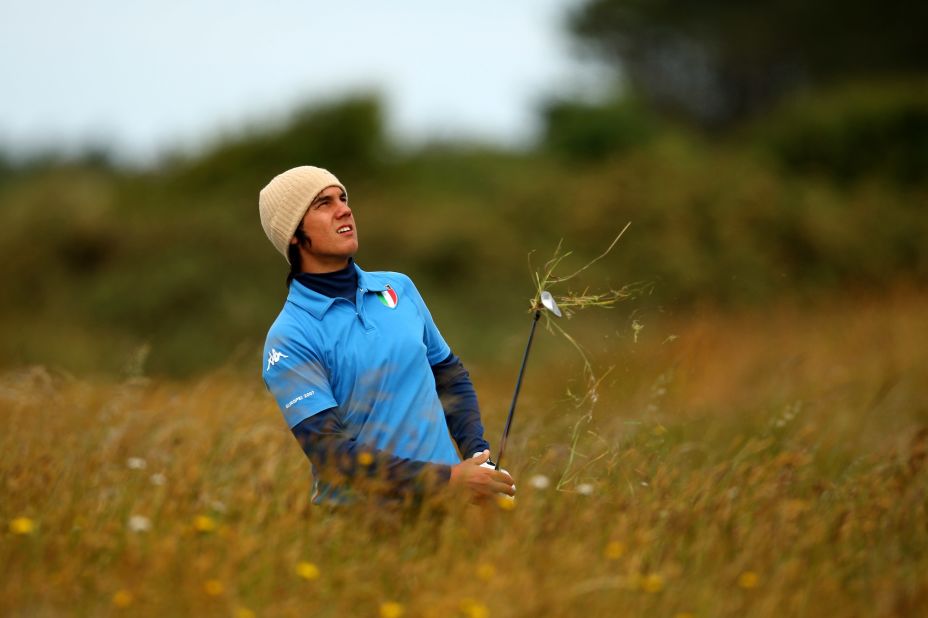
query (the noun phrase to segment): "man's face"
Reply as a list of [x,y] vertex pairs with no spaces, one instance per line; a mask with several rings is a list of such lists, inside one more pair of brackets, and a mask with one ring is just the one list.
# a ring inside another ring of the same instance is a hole
[[[332,186],[319,193],[311,203],[300,224],[308,240],[300,244],[302,270],[308,272],[330,272],[343,268],[358,249],[358,241],[356,227],[352,212],[348,205],[347,196],[340,187]],[[299,242],[293,237],[291,244]]]

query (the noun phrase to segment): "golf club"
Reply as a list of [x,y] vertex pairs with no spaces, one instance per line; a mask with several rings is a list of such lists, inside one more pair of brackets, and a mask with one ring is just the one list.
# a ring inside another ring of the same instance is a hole
[[[515,409],[523,377],[527,359],[529,354],[536,326],[541,314],[541,309],[539,306],[534,312],[529,336],[523,357],[516,384],[513,398],[501,440],[498,454],[496,461],[495,469],[499,471],[507,440],[511,429]],[[542,306],[556,317],[561,317],[561,312],[553,296],[547,291],[542,291],[540,297]]]

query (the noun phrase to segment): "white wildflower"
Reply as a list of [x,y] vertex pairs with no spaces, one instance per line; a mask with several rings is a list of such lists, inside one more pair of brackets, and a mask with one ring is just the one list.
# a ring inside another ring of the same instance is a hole
[[155,473],[150,476],[150,481],[153,485],[160,486],[164,485],[166,481],[165,475],[161,473]]
[[127,461],[127,466],[131,469],[137,470],[141,470],[146,469],[147,463],[144,459],[137,457],[130,457]]
[[150,531],[151,523],[148,518],[140,515],[132,515],[129,519],[128,526],[131,531],[137,533]]
[[544,475],[540,474],[536,474],[529,479],[529,483],[532,487],[536,489],[541,490],[547,489],[550,485],[550,481],[548,477]]
[[583,483],[576,486],[576,490],[579,494],[587,496],[592,495],[594,490],[593,485],[588,483]]

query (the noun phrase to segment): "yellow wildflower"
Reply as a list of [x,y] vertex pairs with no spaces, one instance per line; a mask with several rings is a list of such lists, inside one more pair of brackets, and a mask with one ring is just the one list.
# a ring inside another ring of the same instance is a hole
[[204,587],[204,591],[210,596],[220,596],[224,591],[224,587],[221,581],[214,579],[210,579],[205,582]]
[[255,612],[244,606],[236,607],[234,614],[235,618],[256,618]]
[[208,533],[213,532],[216,528],[216,523],[214,519],[205,515],[199,515],[194,520],[194,527],[196,531],[203,533]]
[[381,618],[400,618],[404,613],[404,607],[399,603],[392,601],[385,601],[380,606],[380,614]]
[[641,586],[644,591],[650,593],[657,593],[663,590],[664,585],[664,581],[661,575],[655,573],[653,574],[649,574],[643,577],[641,581]]
[[17,517],[10,522],[9,527],[10,531],[14,534],[21,535],[28,535],[33,533],[35,528],[34,522],[30,519],[26,517]]
[[483,604],[472,599],[465,599],[461,604],[461,609],[467,618],[488,618],[489,614],[488,608]]
[[744,589],[751,589],[756,588],[759,582],[759,577],[754,571],[744,571],[738,578],[738,585]]
[[496,573],[496,569],[492,564],[488,563],[481,563],[478,567],[476,573],[479,579],[487,582],[493,579]]
[[618,541],[610,541],[606,546],[604,550],[604,556],[610,560],[616,560],[622,557],[625,552],[625,548],[624,544]]
[[516,508],[516,503],[515,498],[504,494],[500,494],[497,498],[496,501],[498,505],[502,510],[511,511]]
[[126,608],[131,605],[134,599],[133,595],[128,591],[124,589],[120,589],[112,596],[112,604],[118,608]]
[[362,466],[370,466],[374,461],[372,454],[368,452],[363,452],[358,455],[357,459],[358,463]]
[[316,565],[310,562],[302,561],[297,565],[296,570],[297,575],[302,578],[308,580],[316,580],[320,575],[320,571]]

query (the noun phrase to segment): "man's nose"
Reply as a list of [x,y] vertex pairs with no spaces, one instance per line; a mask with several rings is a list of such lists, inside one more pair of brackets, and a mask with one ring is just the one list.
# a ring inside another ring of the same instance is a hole
[[352,210],[347,203],[340,203],[336,214],[336,218],[343,218],[352,214]]

